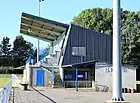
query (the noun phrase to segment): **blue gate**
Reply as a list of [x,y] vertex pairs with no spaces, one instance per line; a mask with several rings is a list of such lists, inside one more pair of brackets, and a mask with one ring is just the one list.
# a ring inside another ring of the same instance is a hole
[[43,86],[44,84],[44,70],[40,69],[41,70],[37,70],[36,73],[36,86]]

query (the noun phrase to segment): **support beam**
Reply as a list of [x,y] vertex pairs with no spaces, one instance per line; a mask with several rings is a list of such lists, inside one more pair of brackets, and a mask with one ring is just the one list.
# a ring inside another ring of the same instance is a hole
[[52,65],[52,88],[54,87],[55,79],[54,70],[53,63]]
[[53,40],[51,44],[52,50],[52,55],[54,52],[54,45]]
[[61,36],[63,34],[59,33],[52,31],[42,28],[31,25],[25,24],[26,23],[21,23],[21,27],[23,25],[24,26],[38,30],[49,33],[55,36]]
[[76,91],[78,91],[78,67],[74,68],[76,69]]
[[24,19],[30,21],[32,21],[36,23],[43,24],[47,26],[52,27],[58,29],[62,31],[66,31],[66,28],[58,26],[51,24],[44,22],[46,21],[41,21],[33,19],[28,18],[24,16],[20,17],[24,20]]
[[39,44],[39,39],[36,41],[38,42],[37,45],[37,65],[40,66],[40,60],[39,55],[40,51]]
[[[63,70],[63,74],[62,74],[62,86],[64,87],[66,85],[64,84],[64,70]],[[63,69],[63,68],[62,68]]]

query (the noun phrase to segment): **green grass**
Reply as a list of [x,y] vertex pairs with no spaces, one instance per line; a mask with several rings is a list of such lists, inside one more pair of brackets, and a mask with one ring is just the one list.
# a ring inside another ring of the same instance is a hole
[[[0,78],[11,78],[11,74],[0,74]],[[14,74],[19,77],[23,77],[23,74]]]
[[7,77],[8,78],[1,78],[0,76],[0,88],[4,87],[7,83],[8,85],[8,82],[12,79]]
[[[7,85],[9,81],[10,83],[11,78],[11,74],[0,74],[0,88],[6,85],[6,83]],[[19,77],[23,77],[23,75],[21,74],[15,74]]]

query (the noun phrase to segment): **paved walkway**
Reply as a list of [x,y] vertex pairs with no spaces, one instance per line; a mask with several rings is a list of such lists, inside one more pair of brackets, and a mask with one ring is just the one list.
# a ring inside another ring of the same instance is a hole
[[[15,93],[14,103],[103,103],[107,100],[111,99],[112,95],[111,93],[94,92],[77,92],[74,90],[68,89],[70,90],[64,89],[51,89],[43,88],[39,87],[41,88],[30,89],[30,91],[23,91],[17,88],[16,90],[15,88],[15,92],[14,95]],[[124,94],[124,99],[130,101],[130,103],[140,103],[140,94]]]
[[15,88],[14,91],[14,103],[52,103],[50,100],[41,95],[37,92],[32,89],[31,89],[28,91],[24,91],[18,88]]

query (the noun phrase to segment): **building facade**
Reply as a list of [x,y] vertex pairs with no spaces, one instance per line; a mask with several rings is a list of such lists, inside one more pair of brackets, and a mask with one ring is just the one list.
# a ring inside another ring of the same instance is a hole
[[[97,66],[96,64],[95,69],[95,80],[97,85],[99,85],[100,89],[103,87],[108,87],[108,91],[112,91],[112,87],[113,77],[112,75],[113,69],[112,65]],[[132,65],[128,65],[124,64],[126,65],[122,65],[122,88],[133,89],[137,89],[136,84],[136,67]]]
[[[56,71],[59,72],[61,80],[63,86],[67,86],[70,82],[71,83],[75,84],[76,77],[76,73],[78,77],[77,78],[79,83],[83,83],[83,85],[92,86],[91,84],[95,79],[95,64],[98,60],[98,62],[102,62],[111,63],[112,61],[112,35],[109,35],[101,33],[72,24],[65,24],[50,20],[25,13],[22,13],[21,20],[20,33],[52,43],[51,44],[51,46],[50,51],[47,57],[46,56],[47,63],[42,63],[42,67],[46,67],[47,69],[46,70]],[[69,66],[70,65],[74,65],[75,64],[81,64],[80,67],[78,66],[74,68]],[[90,61],[97,61],[93,64],[91,65],[86,64],[91,62]],[[77,67],[78,68],[78,72],[76,72],[75,73]],[[75,85],[69,85],[73,87]],[[65,83],[68,82],[67,84]]]

